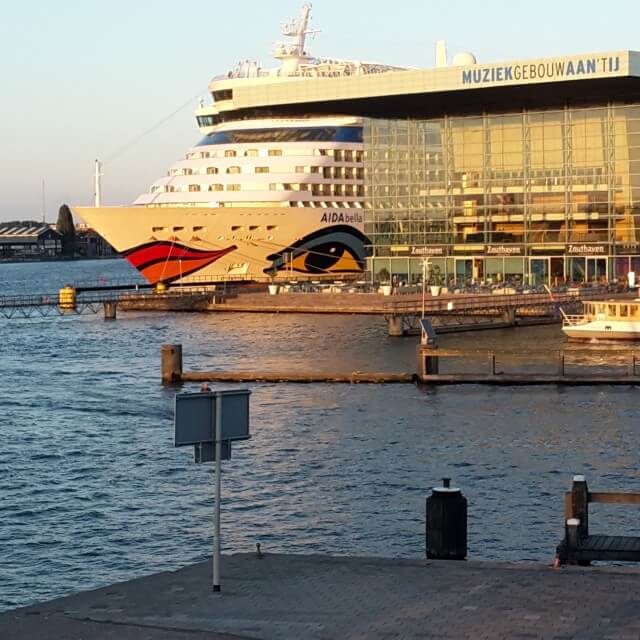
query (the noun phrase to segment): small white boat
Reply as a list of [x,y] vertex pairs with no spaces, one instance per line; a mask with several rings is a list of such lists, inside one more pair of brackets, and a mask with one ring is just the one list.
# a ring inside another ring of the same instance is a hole
[[568,315],[563,312],[563,332],[571,339],[589,340],[593,339],[608,340],[640,340],[640,299],[633,300],[614,300],[590,301],[584,303],[584,315]]

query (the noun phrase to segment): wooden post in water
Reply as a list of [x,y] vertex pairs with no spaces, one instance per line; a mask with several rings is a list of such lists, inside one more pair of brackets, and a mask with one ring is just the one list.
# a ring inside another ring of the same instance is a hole
[[114,301],[110,302],[104,302],[104,320],[115,320],[117,313],[117,303]]
[[489,369],[489,373],[492,377],[496,375],[496,357],[494,352],[489,352],[488,357]]
[[570,508],[571,512],[568,518],[575,518],[580,521],[579,530],[579,536],[588,536],[588,489],[586,480],[584,475],[575,475],[572,482]]
[[399,315],[392,315],[386,317],[388,325],[388,335],[391,337],[402,337],[404,334],[403,320],[404,320],[403,316]]
[[183,365],[182,354],[182,344],[175,345],[166,344],[161,346],[161,358],[162,380],[163,384],[173,384],[182,382]]
[[560,350],[558,353],[558,373],[560,377],[564,377],[565,373],[565,356],[564,351]]
[[502,315],[502,319],[504,323],[510,326],[514,326],[516,323],[516,311],[515,307],[508,307],[503,311]]
[[417,347],[417,373],[420,380],[427,375],[439,375],[439,360],[438,356],[437,345],[427,345],[419,344]]

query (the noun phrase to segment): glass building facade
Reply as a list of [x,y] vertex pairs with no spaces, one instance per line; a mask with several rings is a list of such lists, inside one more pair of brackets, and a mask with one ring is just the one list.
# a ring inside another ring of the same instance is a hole
[[422,278],[424,259],[429,259],[429,272],[437,274],[441,284],[495,283],[500,282],[532,286],[625,280],[631,270],[640,276],[640,103],[546,110],[472,116],[446,116],[425,120],[366,120],[364,131],[367,206],[365,231],[371,242],[371,268],[375,277],[386,271],[397,281],[416,282]]

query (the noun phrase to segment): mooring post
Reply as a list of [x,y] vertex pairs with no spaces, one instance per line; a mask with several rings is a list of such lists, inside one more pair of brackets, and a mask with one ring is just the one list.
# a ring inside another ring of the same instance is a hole
[[635,377],[636,373],[636,358],[635,353],[632,353],[631,356],[630,375],[631,377]]
[[426,499],[426,524],[425,528],[426,548],[427,559],[464,560],[467,554],[467,501],[460,489],[451,487],[449,478],[443,478],[443,487],[433,487],[431,496]]
[[161,345],[161,358],[162,380],[163,384],[172,384],[181,382],[183,370],[182,345],[180,344],[173,345],[169,344]]
[[579,537],[583,537],[588,535],[588,489],[586,480],[584,475],[574,475],[571,490],[571,512],[570,517],[580,520],[578,532]]
[[439,375],[439,360],[438,356],[437,345],[427,345],[419,344],[417,347],[417,373],[420,380],[425,376],[434,375]]
[[489,370],[491,376],[495,376],[496,374],[496,357],[494,352],[489,352],[488,356]]
[[564,351],[560,350],[558,353],[558,369],[559,375],[560,377],[564,377],[565,373],[565,356]]
[[115,320],[117,313],[117,303],[114,301],[108,301],[104,303],[104,320]]
[[576,518],[570,518],[566,520],[565,529],[566,553],[566,561],[572,565],[574,562],[574,554],[577,550],[579,546],[580,536],[579,532],[580,526],[580,520]]

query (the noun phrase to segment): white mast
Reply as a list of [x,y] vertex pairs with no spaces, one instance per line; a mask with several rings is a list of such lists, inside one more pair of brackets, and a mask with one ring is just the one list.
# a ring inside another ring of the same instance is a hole
[[294,75],[297,71],[300,64],[305,62],[310,59],[305,50],[305,45],[306,35],[317,32],[317,30],[308,30],[309,19],[312,6],[310,2],[303,6],[302,13],[298,21],[292,20],[283,25],[282,35],[293,38],[293,42],[289,43],[277,43],[274,57],[282,61],[282,66],[279,72],[282,75]]
[[95,207],[101,207],[101,178],[103,174],[101,172],[102,165],[99,160],[95,159],[94,189]]
[[296,50],[300,56],[304,56],[306,52],[304,48],[310,14],[312,5],[309,3],[303,6],[302,13],[297,25],[293,22],[284,25],[283,31],[283,35],[294,38],[292,45],[292,49]]

